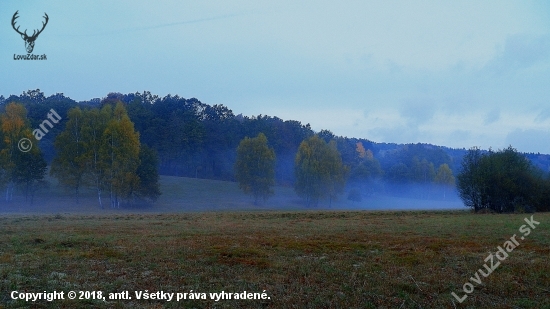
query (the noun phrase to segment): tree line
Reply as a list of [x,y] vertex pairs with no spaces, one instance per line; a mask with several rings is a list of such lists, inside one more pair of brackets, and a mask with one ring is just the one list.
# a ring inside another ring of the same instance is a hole
[[[403,162],[410,170],[411,164],[404,157],[417,155],[420,160],[424,159],[435,164],[436,169],[442,160],[454,171],[460,153],[451,158],[443,151],[423,151],[420,155],[399,149],[434,147],[429,145],[402,145],[378,143],[365,139],[336,136],[328,130],[314,132],[309,124],[304,124],[295,120],[283,120],[277,117],[264,115],[252,116],[235,115],[230,109],[222,105],[212,105],[205,104],[194,98],[188,99],[171,95],[160,97],[149,92],[124,94],[110,93],[104,98],[77,102],[61,94],[57,94],[47,97],[38,89],[28,91],[18,96],[12,95],[7,98],[0,97],[0,107],[12,102],[21,103],[27,110],[31,128],[39,126],[47,112],[52,108],[65,118],[70,108],[78,107],[82,109],[93,108],[101,109],[105,105],[114,105],[118,102],[122,102],[139,135],[140,143],[156,150],[159,160],[159,174],[222,180],[235,180],[233,167],[236,159],[236,149],[240,141],[246,137],[255,137],[261,132],[267,137],[277,156],[275,175],[276,184],[292,186],[295,180],[294,167],[294,156],[303,140],[316,135],[328,143],[333,139],[345,165],[350,167],[350,180],[363,179],[360,174],[365,172],[364,164],[358,161],[356,149],[358,143],[373,154],[382,171],[377,175],[388,181],[415,182],[414,178],[407,172],[400,175],[398,167],[393,166]],[[56,125],[39,143],[47,162],[51,163],[56,155],[55,139],[64,127]],[[438,157],[447,156],[444,160]],[[393,167],[395,172],[389,171]]]
[[16,187],[22,187],[26,199],[30,198],[32,204],[36,191],[45,185],[44,176],[47,168],[47,164],[43,157],[42,153],[38,147],[32,147],[31,141],[36,141],[32,133],[25,108],[21,105],[15,104],[10,104],[5,107],[5,111],[0,116],[1,137],[0,140],[0,184],[5,190],[5,199],[8,203],[13,200],[13,194]]
[[[295,156],[295,178],[294,189],[298,195],[304,198],[307,206],[317,206],[320,199],[327,198],[331,201],[343,192],[349,168],[342,163],[342,159],[334,140],[328,144],[316,134],[302,141]],[[237,149],[237,159],[235,165],[236,178],[239,183],[239,187],[245,192],[254,195],[256,205],[260,198],[265,201],[273,192],[275,169],[275,152],[268,144],[265,134],[261,133],[255,138],[246,137],[240,143]]]
[[486,152],[474,147],[465,155],[462,164],[462,169],[457,178],[457,185],[460,196],[466,206],[470,207],[475,211],[491,211],[499,213],[545,211],[550,211],[550,177],[539,168],[533,165],[531,161],[511,146],[505,149],[497,151],[490,150]]
[[[98,203],[103,208],[104,193],[108,194],[111,207],[120,207],[121,202],[133,203],[154,201],[160,194],[158,179],[158,159],[155,151],[140,143],[139,136],[121,101],[115,105],[106,104],[101,108],[85,108],[75,107],[68,110],[64,127],[55,138],[54,146],[56,150],[56,154],[51,163],[50,174],[58,179],[60,184],[74,192],[75,199],[78,204],[80,192],[84,188],[93,188],[97,193]],[[0,118],[2,131],[2,149],[0,153],[0,182],[6,189],[6,201],[12,201],[14,188],[18,186],[23,188],[27,199],[30,195],[32,204],[35,192],[43,186],[47,165],[38,141],[48,135],[49,129],[56,127],[45,119],[38,128],[32,131],[25,107],[17,103],[8,103]]]
[[[194,98],[188,99],[171,95],[160,97],[149,92],[124,94],[110,93],[106,97],[77,102],[60,93],[47,97],[38,89],[28,91],[18,96],[0,97],[0,106],[4,113],[9,103],[14,102],[22,105],[27,111],[28,127],[38,128],[48,111],[53,108],[63,118],[62,125],[55,125],[40,141],[41,154],[57,177],[63,177],[61,170],[68,166],[76,171],[62,180],[77,196],[80,189],[78,178],[83,167],[67,158],[71,156],[60,151],[60,145],[67,143],[57,141],[58,137],[64,139],[76,138],[73,133],[62,133],[67,125],[73,126],[72,118],[78,118],[73,109],[80,108],[84,118],[89,116],[88,111],[95,110],[99,115],[105,106],[111,106],[113,113],[119,103],[125,111],[139,142],[139,162],[156,162],[157,174],[236,181],[239,177],[234,167],[239,158],[237,149],[242,139],[257,137],[260,133],[264,135],[274,153],[274,184],[297,187],[301,180],[296,170],[296,157],[304,141],[315,137],[340,154],[347,189],[356,189],[362,195],[380,193],[396,195],[408,194],[423,198],[444,197],[454,190],[455,177],[461,170],[462,157],[467,153],[467,149],[454,149],[426,144],[407,144],[377,143],[364,139],[336,136],[328,130],[314,132],[309,124],[264,115],[254,116],[235,115],[232,110],[222,105],[207,105]],[[117,205],[117,199],[145,195],[133,185],[132,177],[123,178],[114,168],[104,184],[95,186],[99,194],[108,194],[110,201]],[[528,154],[529,159],[538,167],[547,167],[550,163],[550,156],[538,154]],[[135,174],[140,174],[141,183],[154,182],[145,180],[146,170],[152,170],[151,165],[138,164]],[[323,194],[330,200],[340,189],[336,187],[322,190]],[[88,164],[85,174],[87,188],[93,175]],[[72,151],[78,153],[83,150],[79,143],[73,142]],[[418,190],[417,184],[429,187],[429,190]],[[40,185],[29,183],[29,192]],[[116,153],[112,152],[114,165],[117,169]],[[122,168],[132,169],[137,165],[133,163]],[[123,147],[133,148],[132,143]],[[316,204],[315,197],[309,203]],[[257,196],[258,202],[265,197]]]
[[[491,150],[484,152],[478,148],[471,148],[462,160],[462,168],[458,176],[458,191],[465,205],[476,212],[486,210],[500,213],[546,211],[550,211],[550,175],[532,164],[530,160],[511,146],[505,149],[496,151]],[[343,192],[349,175],[350,168],[343,164],[341,155],[333,138],[328,144],[317,134],[301,142],[295,157],[295,172],[296,180],[294,186],[296,193],[304,198],[308,206],[318,204],[319,199],[327,198],[331,201]],[[247,193],[254,194],[257,204],[259,197],[266,199],[273,194],[275,153],[268,145],[268,140],[261,132],[256,138],[244,138],[237,149],[237,159],[235,170],[240,187]],[[419,183],[433,181],[444,189],[455,186],[455,179],[447,163],[441,163],[436,174],[433,164],[425,159],[420,160],[415,155],[411,160],[413,168],[408,177],[401,177],[400,180],[415,177]],[[365,150],[361,143],[357,143],[356,153],[359,164],[354,177],[370,177],[382,173],[378,162],[374,160],[369,150]],[[360,200],[360,193],[351,189],[350,196],[352,200]],[[404,163],[396,163],[404,169],[408,169]]]

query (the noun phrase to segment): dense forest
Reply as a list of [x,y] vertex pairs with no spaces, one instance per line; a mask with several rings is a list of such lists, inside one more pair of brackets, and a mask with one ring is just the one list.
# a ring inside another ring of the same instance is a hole
[[[421,198],[430,198],[442,196],[440,190],[415,190],[415,185],[421,184],[433,187],[450,185],[454,187],[454,178],[461,169],[461,162],[467,150],[427,144],[407,144],[377,143],[364,138],[355,138],[336,136],[329,130],[314,131],[309,124],[304,124],[296,120],[284,120],[274,116],[261,115],[249,117],[241,114],[235,115],[232,110],[223,105],[208,105],[194,98],[186,99],[176,95],[158,96],[149,92],[124,94],[111,92],[104,98],[78,102],[60,93],[47,97],[39,89],[27,91],[20,95],[0,96],[0,112],[4,112],[9,103],[19,103],[25,107],[31,128],[38,128],[51,109],[63,118],[40,139],[40,149],[49,166],[57,156],[55,144],[57,137],[66,127],[69,110],[78,106],[81,110],[100,109],[107,105],[114,107],[117,103],[122,103],[139,137],[139,142],[157,153],[159,174],[234,181],[238,145],[246,137],[254,137],[262,133],[275,153],[275,182],[280,185],[291,186],[295,184],[295,158],[302,141],[316,135],[327,143],[332,142],[339,152],[343,163],[348,169],[346,186],[368,193],[382,192],[396,195],[411,194]],[[545,172],[550,170],[550,155],[529,153],[524,155],[531,159],[532,164]]]

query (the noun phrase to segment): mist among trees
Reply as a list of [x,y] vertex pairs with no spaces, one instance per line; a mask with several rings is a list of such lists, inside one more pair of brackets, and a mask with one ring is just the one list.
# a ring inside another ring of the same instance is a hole
[[[2,134],[1,145],[1,184],[8,202],[16,191],[32,201],[37,192],[47,187],[45,176],[47,169],[74,197],[77,204],[82,190],[95,190],[99,207],[119,207],[123,204],[154,202],[160,196],[159,175],[166,175],[232,181],[237,181],[243,191],[252,195],[256,204],[272,196],[274,185],[293,187],[306,205],[315,206],[321,200],[331,201],[346,196],[351,200],[356,201],[378,195],[443,200],[457,197],[457,187],[462,197],[471,196],[465,203],[475,209],[497,207],[490,205],[503,204],[501,212],[518,208],[510,204],[525,203],[527,209],[543,210],[541,201],[513,186],[493,187],[490,196],[471,192],[490,192],[485,187],[480,191],[463,192],[467,171],[478,169],[473,165],[463,164],[463,157],[472,156],[470,151],[426,144],[406,144],[378,143],[365,139],[336,136],[328,130],[313,131],[309,124],[264,115],[252,116],[235,115],[227,106],[205,104],[194,98],[187,99],[171,95],[160,97],[149,92],[128,94],[110,93],[106,97],[77,102],[61,94],[46,97],[39,89],[28,91],[18,96],[0,97]],[[550,163],[550,156],[541,154],[515,154],[529,164],[525,178],[542,189],[536,192],[543,193]],[[507,165],[486,159],[500,156],[500,152],[481,153],[474,161],[484,170],[483,177],[495,182],[506,174],[510,178],[521,171],[508,169],[506,173],[494,172]],[[39,141],[33,136],[32,129],[40,128],[49,110],[53,110],[63,119],[43,132]],[[29,138],[34,146],[31,151],[24,153],[18,150],[17,143],[23,137]],[[495,194],[513,192],[497,201]]]

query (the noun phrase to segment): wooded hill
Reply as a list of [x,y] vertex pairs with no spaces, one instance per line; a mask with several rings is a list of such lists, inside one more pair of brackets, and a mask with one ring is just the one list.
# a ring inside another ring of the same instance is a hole
[[[310,125],[296,120],[284,120],[274,116],[261,115],[249,117],[241,114],[235,115],[232,110],[223,105],[208,105],[194,98],[187,99],[174,95],[160,97],[149,92],[124,94],[110,92],[105,98],[78,102],[60,93],[47,97],[39,89],[28,91],[20,95],[0,96],[0,106],[3,113],[7,104],[13,102],[24,105],[32,128],[38,128],[50,110],[54,110],[62,117],[61,121],[48,131],[40,141],[40,147],[49,165],[55,156],[54,142],[59,133],[65,129],[69,109],[77,106],[82,109],[101,108],[107,104],[123,103],[142,143],[158,152],[159,174],[222,180],[235,180],[236,149],[243,138],[256,136],[263,132],[276,155],[275,181],[279,184],[291,186],[294,182],[294,161],[299,145],[303,140],[316,134],[327,142],[334,140],[341,155],[343,163],[350,168],[348,184],[370,182],[376,179],[398,184],[435,183],[438,169],[444,164],[448,165],[456,177],[459,171],[461,162],[467,150],[427,144],[411,144],[377,143],[367,139],[335,136],[330,130],[313,131]],[[550,171],[550,155],[529,153],[524,155],[536,166],[546,172]]]

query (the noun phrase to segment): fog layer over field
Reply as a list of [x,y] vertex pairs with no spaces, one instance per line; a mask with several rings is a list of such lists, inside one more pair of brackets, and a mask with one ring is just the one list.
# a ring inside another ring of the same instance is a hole
[[[76,213],[98,214],[113,213],[164,213],[208,211],[244,211],[267,210],[420,210],[465,209],[455,190],[448,189],[445,193],[441,188],[430,185],[392,185],[380,183],[376,184],[351,185],[335,200],[321,199],[316,207],[306,207],[303,199],[296,195],[292,187],[278,186],[274,188],[275,194],[263,203],[255,206],[253,197],[245,194],[238,188],[238,184],[234,182],[167,176],[161,176],[160,180],[162,193],[157,202],[151,205],[145,205],[121,206],[121,208],[111,208],[106,204],[104,210],[99,207],[96,192],[91,190],[82,192],[78,205],[73,194],[58,186],[55,179],[49,179],[49,187],[38,192],[32,205],[21,195],[15,195],[12,203],[0,202],[0,213],[34,213],[41,214]],[[348,199],[349,193],[352,189],[361,190],[361,201],[353,201]]]

